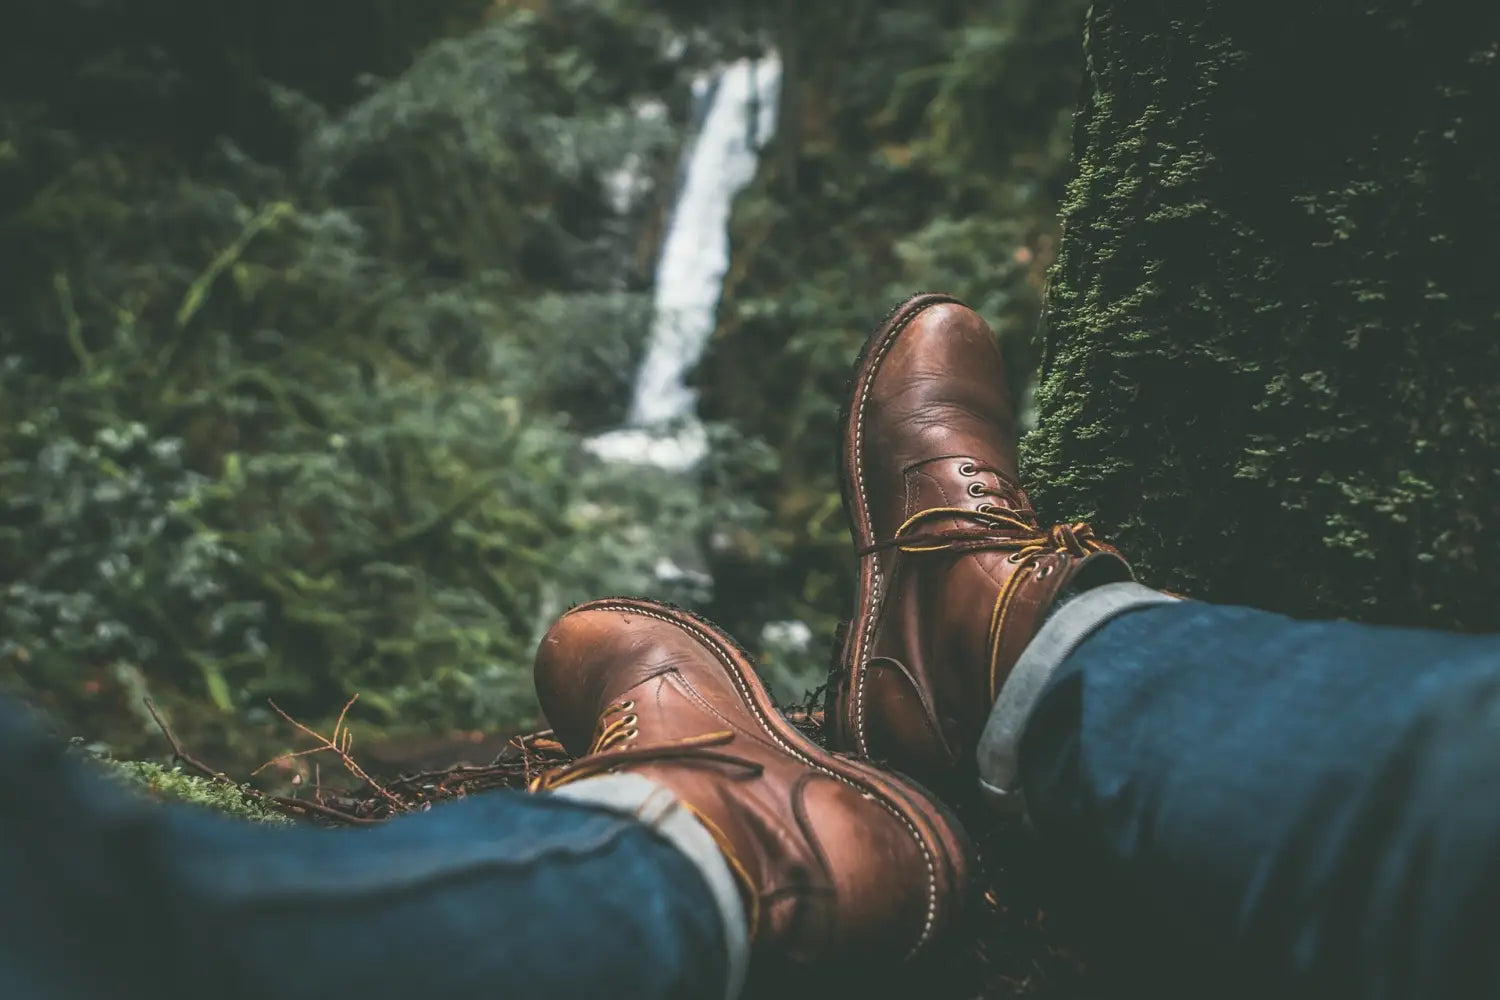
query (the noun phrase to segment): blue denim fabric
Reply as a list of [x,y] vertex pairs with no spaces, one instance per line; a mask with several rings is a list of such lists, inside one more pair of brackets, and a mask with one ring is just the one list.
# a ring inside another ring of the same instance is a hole
[[416,998],[496,996],[566,998],[720,997],[727,976],[724,930],[714,901],[696,866],[658,835],[629,816],[556,798],[498,791],[367,829],[275,828],[232,821],[197,809],[149,803],[106,782],[0,703],[0,998],[154,997]]
[[1297,621],[1254,610],[1186,602],[1130,611],[1096,631],[1065,661],[1030,717],[1021,745],[1022,783],[1037,831],[1097,899],[1111,901],[1117,935],[1128,947],[1163,948],[1166,963],[1194,954],[1231,962],[1241,981],[1278,989],[1260,995],[1458,1000],[1500,993],[1500,637]]

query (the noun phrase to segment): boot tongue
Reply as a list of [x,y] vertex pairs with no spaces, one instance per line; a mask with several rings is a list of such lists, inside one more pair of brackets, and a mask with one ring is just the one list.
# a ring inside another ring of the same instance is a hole
[[975,534],[1002,537],[1026,537],[1040,532],[1028,499],[1017,484],[972,457],[957,455],[929,459],[906,468],[900,508],[894,506],[875,522],[876,548],[885,550],[880,557],[880,568],[889,578],[894,568],[896,542],[917,536],[918,546],[936,542],[940,548],[962,540],[965,535],[973,542]]
[[951,455],[926,460],[908,467],[905,472],[905,502],[899,522],[892,529],[919,512],[936,508],[953,508],[976,511],[985,508],[1024,514],[1027,519],[1032,519],[1030,504],[1023,490],[1013,481],[1001,475],[996,466],[969,455]]
[[[905,592],[900,602],[906,647],[896,657],[933,683],[939,724],[950,747],[964,747],[977,731],[990,710],[989,671],[993,622],[998,599],[1017,573],[1029,571],[1018,559],[1022,545],[1044,537],[1025,493],[1015,482],[970,455],[947,455],[917,463],[906,469],[903,519],[886,530],[912,539],[911,550],[893,544],[882,554],[888,579],[898,579],[893,571],[897,559],[907,559],[898,581]],[[981,540],[987,535],[993,539],[1016,539],[1014,546],[986,548]],[[981,664],[985,669],[952,670],[950,664]]]

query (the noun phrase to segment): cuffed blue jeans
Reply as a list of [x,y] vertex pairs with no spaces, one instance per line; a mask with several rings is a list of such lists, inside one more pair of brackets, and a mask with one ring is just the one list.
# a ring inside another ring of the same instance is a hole
[[547,997],[716,998],[737,991],[745,953],[743,914],[731,877],[710,836],[664,789],[631,775],[582,781],[547,796],[498,791],[366,829],[338,830],[242,823],[190,807],[152,804],[91,772],[12,708],[0,702],[0,996],[9,1000],[162,997],[330,998]]
[[1016,690],[1003,692],[981,746],[981,774],[1000,802],[1020,792],[1039,836],[1114,917],[1120,939],[1159,947],[1156,962],[1208,956],[1224,963],[1217,982],[1255,984],[1258,996],[1456,1000],[1500,993],[1500,638],[1291,619],[1250,609],[1168,601],[1131,583],[1086,593],[1063,606],[1033,643]]
[[[1004,687],[979,748],[982,779],[1000,804],[1024,802],[1037,831],[1100,906],[1118,913],[1119,938],[1163,945],[1164,962],[1211,957],[1223,970],[1212,997],[1243,981],[1263,996],[1462,1000],[1500,995],[1500,703],[1500,638],[1295,621],[1253,610],[1171,601],[1129,583],[1093,590],[1067,603],[1046,624]],[[717,997],[735,988],[745,949],[729,876],[699,827],[648,784],[578,782],[571,797],[492,793],[364,831],[252,828],[184,807],[151,806],[100,781],[0,705],[0,997],[327,996]]]

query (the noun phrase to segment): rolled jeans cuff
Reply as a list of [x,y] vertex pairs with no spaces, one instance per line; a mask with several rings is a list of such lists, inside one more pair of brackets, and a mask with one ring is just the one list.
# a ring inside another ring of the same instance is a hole
[[1056,671],[1087,637],[1120,614],[1144,607],[1178,601],[1173,597],[1131,581],[1095,587],[1066,602],[1048,619],[1023,652],[1000,691],[981,736],[977,752],[981,790],[987,801],[999,811],[1020,814],[1026,810],[1020,783],[1019,750],[1026,723]]
[[716,904],[724,931],[728,972],[724,996],[728,1000],[736,1000],[743,986],[747,969],[749,948],[747,920],[738,887],[721,850],[708,830],[669,789],[642,776],[630,774],[610,774],[565,785],[550,793],[557,797],[588,804],[636,818],[674,846],[698,869]]

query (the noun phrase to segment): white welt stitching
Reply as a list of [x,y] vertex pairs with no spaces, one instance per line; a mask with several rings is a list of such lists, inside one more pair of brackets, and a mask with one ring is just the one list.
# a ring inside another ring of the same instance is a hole
[[[877,618],[882,582],[877,555],[865,556],[871,577],[870,612],[861,633],[858,647],[850,665],[855,705],[856,750],[867,758],[869,751],[865,727],[865,709],[864,684],[870,652],[870,643]],[[862,516],[869,522],[869,505],[863,472],[863,455],[862,440],[866,408],[875,377],[875,371],[899,335],[923,309],[913,311],[890,329],[875,354],[864,367],[865,380],[861,390],[856,412],[853,443],[856,485],[858,489]],[[870,525],[870,541],[874,540],[873,525]]]

